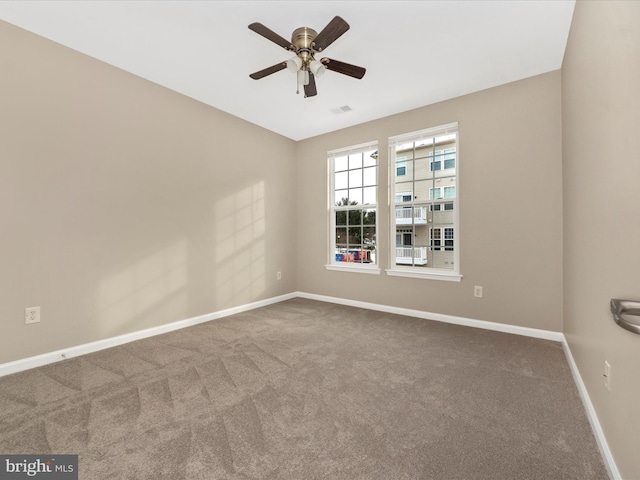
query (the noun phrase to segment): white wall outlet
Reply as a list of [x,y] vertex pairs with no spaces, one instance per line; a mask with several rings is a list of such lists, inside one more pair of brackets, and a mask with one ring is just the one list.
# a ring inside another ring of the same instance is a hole
[[277,280],[281,280],[282,278],[282,272],[280,271],[278,271],[276,275]]
[[603,374],[604,378],[604,384],[608,391],[612,391],[612,369],[611,364],[607,361],[605,359],[604,366],[604,370]]
[[25,324],[29,324],[38,323],[40,322],[40,307],[29,307],[25,309]]
[[483,296],[483,287],[481,286],[474,286],[474,297],[478,298],[482,298]]

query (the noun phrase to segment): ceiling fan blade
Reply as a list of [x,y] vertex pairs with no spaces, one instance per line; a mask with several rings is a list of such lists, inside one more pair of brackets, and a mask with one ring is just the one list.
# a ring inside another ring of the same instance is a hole
[[314,49],[319,52],[325,49],[346,32],[350,27],[348,23],[340,17],[336,15],[329,23],[314,39]]
[[317,95],[317,91],[316,87],[315,78],[312,72],[309,72],[309,84],[304,86],[305,98],[308,97],[315,96]]
[[365,68],[346,63],[331,59],[327,58],[322,58],[321,61],[327,69],[346,75],[359,79],[363,78],[366,72]]
[[286,62],[282,62],[264,69],[254,73],[250,74],[250,77],[255,80],[260,79],[277,72],[286,68],[287,65]]
[[248,28],[253,31],[273,42],[279,45],[287,50],[293,50],[291,42],[282,37],[267,27],[260,23],[256,22],[249,25]]

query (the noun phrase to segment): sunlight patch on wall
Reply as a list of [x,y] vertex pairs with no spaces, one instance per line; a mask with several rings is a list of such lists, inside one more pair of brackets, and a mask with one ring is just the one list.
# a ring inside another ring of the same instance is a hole
[[187,311],[187,240],[182,240],[162,249],[135,262],[131,265],[118,271],[101,282],[98,291],[98,305],[101,318],[100,324],[101,334],[111,334],[121,332],[123,325],[133,323],[156,312],[162,313],[162,317],[177,320],[183,319]]
[[217,307],[224,308],[254,301],[263,293],[266,287],[265,268],[265,213],[264,182],[259,182],[251,186],[219,200],[214,207],[215,289],[214,293]]

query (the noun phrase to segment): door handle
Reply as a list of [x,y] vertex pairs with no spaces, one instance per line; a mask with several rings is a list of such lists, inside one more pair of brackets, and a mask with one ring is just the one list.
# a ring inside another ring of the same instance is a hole
[[611,299],[610,305],[614,320],[618,325],[627,330],[640,335],[640,302],[638,301],[623,300],[617,299]]

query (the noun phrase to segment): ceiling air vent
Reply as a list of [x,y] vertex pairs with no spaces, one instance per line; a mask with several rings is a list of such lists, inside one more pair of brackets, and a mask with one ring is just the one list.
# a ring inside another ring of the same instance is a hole
[[340,114],[348,112],[352,110],[351,106],[345,105],[331,110],[333,114]]

